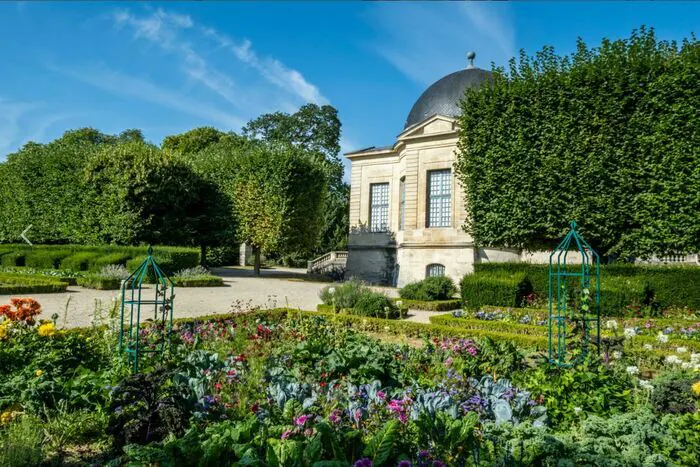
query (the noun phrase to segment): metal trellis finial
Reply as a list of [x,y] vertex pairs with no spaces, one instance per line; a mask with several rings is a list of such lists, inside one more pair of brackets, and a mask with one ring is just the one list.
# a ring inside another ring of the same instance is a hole
[[152,256],[153,254],[153,250],[152,246],[149,245],[148,249],[147,250],[147,254],[148,256]]

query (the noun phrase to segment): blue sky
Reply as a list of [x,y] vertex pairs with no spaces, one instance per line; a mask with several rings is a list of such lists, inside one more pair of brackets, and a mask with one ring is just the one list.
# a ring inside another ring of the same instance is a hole
[[590,45],[597,45],[602,37],[623,38],[642,24],[654,27],[661,38],[678,40],[700,30],[700,3],[660,2],[587,3],[583,2],[438,3],[258,2],[189,2],[132,3],[128,2],[0,2],[0,160],[28,141],[47,142],[69,129],[90,126],[112,134],[127,128],[141,128],[147,139],[159,144],[165,136],[203,125],[236,131],[249,120],[265,112],[293,111],[305,102],[329,103],[337,108],[343,125],[342,147],[344,151],[392,143],[402,128],[411,106],[425,88],[444,75],[466,66],[466,52],[476,50],[476,66],[503,65],[523,47],[530,54],[549,44],[562,54],[571,52],[579,35]]

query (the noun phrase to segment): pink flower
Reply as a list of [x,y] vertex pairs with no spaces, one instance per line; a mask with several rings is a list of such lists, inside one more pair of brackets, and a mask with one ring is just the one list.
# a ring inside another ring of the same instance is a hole
[[306,428],[308,429],[305,429],[304,434],[305,436],[310,437],[312,434],[313,433],[311,429],[310,428]]
[[289,438],[293,432],[291,431],[293,430],[287,430],[282,433],[281,438],[282,439],[284,440]]
[[377,397],[381,399],[385,399],[386,395],[383,391],[377,391],[376,393]]
[[450,367],[453,362],[452,358],[450,357],[448,357],[445,361],[444,363],[446,367]]
[[303,426],[310,417],[309,415],[303,415],[295,419],[295,424],[299,426]]

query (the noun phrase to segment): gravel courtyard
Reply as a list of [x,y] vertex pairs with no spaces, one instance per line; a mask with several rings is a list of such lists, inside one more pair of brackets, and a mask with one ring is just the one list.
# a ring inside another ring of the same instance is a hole
[[[321,302],[318,296],[319,292],[328,283],[307,281],[304,269],[281,268],[265,269],[261,272],[261,277],[254,277],[252,269],[243,268],[215,268],[212,272],[223,277],[224,287],[184,288],[175,288],[175,317],[198,316],[244,310],[251,307],[273,308],[286,306],[306,310],[316,310],[316,306]],[[49,319],[55,313],[59,314],[58,324],[63,326],[65,314],[66,327],[77,327],[88,326],[93,323],[96,309],[109,309],[119,295],[119,291],[103,291],[71,286],[66,293],[38,294],[31,294],[42,306],[41,319]],[[409,319],[424,322],[428,321],[429,312],[412,312]],[[398,296],[395,288],[376,288],[393,297]],[[10,295],[0,295],[0,303],[7,303]]]

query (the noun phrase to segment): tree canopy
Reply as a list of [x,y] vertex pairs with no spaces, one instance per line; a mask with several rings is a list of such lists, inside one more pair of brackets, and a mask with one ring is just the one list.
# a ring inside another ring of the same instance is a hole
[[676,43],[657,40],[652,30],[642,28],[629,38],[614,41],[604,40],[598,48],[590,48],[580,39],[575,54],[559,57],[550,46],[530,57],[521,52],[519,61],[511,60],[509,71],[496,67],[493,84],[477,90],[468,90],[462,105],[461,128],[456,173],[464,188],[469,212],[464,226],[481,246],[550,247],[566,231],[569,222],[576,218],[586,239],[605,256],[628,258],[670,253],[693,253],[700,250],[700,71],[700,45],[695,37]]
[[315,244],[322,224],[325,195],[327,188],[326,175],[323,169],[304,149],[286,143],[267,142],[249,145],[245,154],[239,159],[234,184],[235,215],[239,229],[238,238],[252,246],[256,255],[256,274],[260,272],[259,254],[287,254],[299,251],[310,251]]

